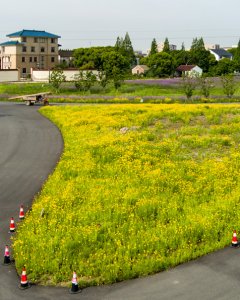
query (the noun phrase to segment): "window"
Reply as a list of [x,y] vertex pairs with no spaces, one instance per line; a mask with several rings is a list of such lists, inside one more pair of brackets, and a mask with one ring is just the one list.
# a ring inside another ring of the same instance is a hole
[[31,47],[31,52],[35,52],[35,47]]
[[22,73],[25,74],[26,74],[26,68],[22,68]]
[[51,38],[51,43],[55,43],[55,38]]
[[41,56],[41,61],[44,62],[44,56]]
[[3,54],[5,51],[5,47],[3,45],[2,50]]
[[29,62],[32,62],[33,60],[33,58],[31,57],[29,57]]
[[43,47],[41,47],[40,52],[45,52],[45,48]]
[[34,57],[34,62],[37,62],[37,57]]
[[55,47],[51,47],[51,52],[54,53],[55,53]]
[[45,43],[46,42],[46,38],[39,38],[39,42],[41,43]]
[[38,38],[35,37],[34,39],[34,43],[37,43],[38,42]]
[[27,42],[27,38],[26,37],[22,37],[22,42]]
[[25,46],[22,47],[22,52],[27,52],[27,47]]
[[25,57],[22,57],[22,62],[25,62]]
[[51,57],[51,62],[54,63],[55,61],[55,57]]

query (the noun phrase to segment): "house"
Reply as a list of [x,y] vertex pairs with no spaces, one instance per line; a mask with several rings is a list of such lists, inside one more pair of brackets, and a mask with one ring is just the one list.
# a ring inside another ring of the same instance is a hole
[[134,75],[138,75],[145,74],[149,69],[149,67],[145,65],[139,65],[135,66],[132,70],[132,74]]
[[227,51],[222,48],[218,48],[220,49],[209,49],[210,53],[214,55],[216,60],[218,61],[224,58],[228,58],[228,59],[232,60],[233,56],[230,52]]
[[73,54],[74,50],[61,50],[63,49],[59,50],[58,55],[59,53],[58,59],[60,64],[66,64],[68,66],[72,66],[73,64]]
[[7,35],[10,40],[0,44],[0,69],[19,69],[20,73],[20,77],[25,77],[29,76],[31,68],[44,69],[50,69],[54,67],[58,62],[58,40],[60,36],[44,31],[30,30],[25,30],[24,30]]
[[177,71],[177,75],[180,76],[188,76],[190,77],[201,76],[203,71],[202,70],[201,68],[196,65],[181,65],[175,70]]

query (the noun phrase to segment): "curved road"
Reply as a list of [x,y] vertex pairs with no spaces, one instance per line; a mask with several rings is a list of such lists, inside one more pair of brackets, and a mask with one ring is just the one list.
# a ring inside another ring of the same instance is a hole
[[[220,300],[233,298],[240,299],[240,249],[234,249],[230,247],[186,264],[181,265],[171,270],[147,277],[101,287],[93,287],[85,289],[80,294],[70,295],[68,290],[64,288],[58,288],[35,286],[23,291],[18,289],[19,279],[13,265],[7,266],[0,265],[0,299],[5,300],[44,300],[57,299],[61,300],[76,299],[96,300],[100,299],[125,300],[154,300],[165,299],[169,300],[176,299],[181,300],[196,299],[215,299]],[[60,156],[63,146],[61,135],[56,127],[49,121],[39,114],[37,106],[27,107],[23,104],[0,103],[0,251],[4,257],[4,245],[9,244],[10,234],[8,233],[10,217],[18,218],[20,204],[24,204],[25,208],[30,206],[34,195],[40,191],[42,185],[54,168]]]

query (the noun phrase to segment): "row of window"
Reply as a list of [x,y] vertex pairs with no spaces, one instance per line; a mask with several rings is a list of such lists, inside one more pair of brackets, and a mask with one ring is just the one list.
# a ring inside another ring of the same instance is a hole
[[[34,39],[34,43],[39,43],[37,42],[41,43],[45,43],[47,40],[47,38],[39,38],[35,37]],[[27,37],[22,37],[22,42],[27,42]],[[55,38],[51,38],[51,43],[56,43],[56,39]]]
[[[30,63],[35,62],[35,63],[38,62],[38,58],[36,57],[29,57],[29,61]],[[22,62],[26,62],[27,61],[26,57],[22,57]],[[54,63],[55,61],[55,57],[51,57],[51,62]],[[42,61],[44,61],[44,57],[42,55],[41,60]]]
[[[25,46],[22,47],[22,52],[27,52],[27,47]],[[40,47],[40,52],[43,53],[45,52],[45,47]],[[51,47],[51,53],[55,53],[55,47]],[[36,50],[34,46],[31,47],[31,52],[35,52],[35,50]]]

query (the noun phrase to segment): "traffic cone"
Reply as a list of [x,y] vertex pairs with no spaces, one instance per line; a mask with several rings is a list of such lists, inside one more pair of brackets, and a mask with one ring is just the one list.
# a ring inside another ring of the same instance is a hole
[[11,264],[10,255],[9,249],[7,244],[5,247],[4,261],[4,265],[6,265]]
[[238,241],[237,237],[236,230],[234,230],[232,240],[232,247],[238,247]]
[[78,286],[77,277],[75,270],[73,273],[72,282],[72,286],[70,292],[71,294],[72,292],[72,294],[81,292],[81,291]]
[[20,285],[19,286],[20,289],[26,289],[30,287],[30,284],[28,282],[26,273],[26,269],[24,266],[22,270]]
[[16,232],[15,231],[15,226],[14,219],[15,218],[11,217],[10,226],[10,233]]
[[24,219],[25,216],[24,215],[23,205],[21,205],[20,208],[19,214],[19,218],[20,220]]

